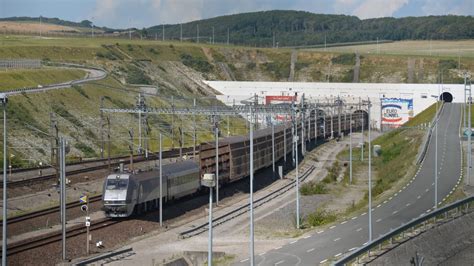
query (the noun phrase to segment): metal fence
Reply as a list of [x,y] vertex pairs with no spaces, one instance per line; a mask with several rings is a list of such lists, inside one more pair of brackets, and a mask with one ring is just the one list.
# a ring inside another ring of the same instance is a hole
[[37,59],[1,59],[0,62],[0,69],[3,68],[9,69],[26,68],[40,68],[41,66],[41,60]]
[[431,228],[435,227],[440,223],[449,221],[456,217],[464,215],[473,211],[473,207],[474,195],[465,199],[463,199],[420,217],[391,231],[368,244],[348,254],[344,257],[336,262],[335,265],[367,264],[388,251]]

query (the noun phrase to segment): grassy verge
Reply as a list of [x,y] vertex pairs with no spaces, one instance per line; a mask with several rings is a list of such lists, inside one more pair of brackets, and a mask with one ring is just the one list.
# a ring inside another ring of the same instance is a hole
[[16,70],[0,71],[0,80],[2,81],[0,84],[0,90],[8,90],[29,87],[36,87],[39,85],[46,85],[65,82],[67,81],[79,79],[84,77],[85,73],[83,70],[75,69],[33,69],[29,70]]

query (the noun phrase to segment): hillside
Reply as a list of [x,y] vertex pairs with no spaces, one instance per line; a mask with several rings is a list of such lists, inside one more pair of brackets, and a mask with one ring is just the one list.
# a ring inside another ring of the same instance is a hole
[[[317,14],[300,11],[283,11],[275,10],[216,17],[182,24],[182,33],[185,38],[196,41],[197,37],[197,28],[199,24],[199,42],[212,42],[212,31],[214,27],[214,43],[226,43],[228,29],[230,33],[230,43],[254,46],[267,47],[273,47],[273,39],[275,35],[275,45],[281,46],[295,46],[324,44],[325,38],[327,43],[338,43],[364,41],[374,41],[378,38],[382,40],[417,40],[440,39],[445,40],[468,39],[474,38],[474,18],[470,16],[439,16],[392,18],[381,18],[361,20],[354,16]],[[165,25],[165,39],[180,40],[181,25]],[[145,35],[162,37],[163,24],[146,29]]]
[[[13,166],[42,161],[46,163],[49,159],[50,140],[41,132],[49,132],[51,118],[50,113],[55,113],[60,134],[68,139],[71,144],[69,159],[100,157],[101,131],[105,132],[107,127],[100,123],[99,107],[102,99],[104,106],[112,108],[133,108],[140,92],[145,95],[147,104],[152,107],[191,106],[194,97],[199,105],[213,105],[212,96],[217,93],[201,81],[208,80],[289,81],[292,49],[247,48],[243,47],[143,40],[128,40],[97,38],[41,38],[18,36],[0,36],[0,58],[24,58],[41,59],[46,62],[67,62],[99,66],[110,72],[107,79],[82,85],[69,89],[57,90],[34,94],[24,94],[11,97],[8,104],[10,152],[15,154]],[[295,55],[293,81],[338,82],[353,82],[356,57],[360,59],[359,82],[432,83],[437,82],[438,72],[443,69],[445,83],[462,82],[461,74],[464,69],[474,72],[474,57],[464,57],[458,62],[458,42],[440,42],[433,43],[433,50],[437,51],[439,47],[453,47],[447,54],[429,56],[425,54],[412,55],[390,54],[388,48],[390,44],[381,45],[382,54],[370,53],[356,54],[348,50],[344,52],[298,50]],[[157,133],[164,133],[164,147],[179,146],[179,131],[183,130],[185,147],[192,144],[192,118],[188,116],[150,115],[147,123],[151,151],[157,151]],[[138,145],[138,120],[136,115],[124,114],[110,114],[111,155],[127,155],[129,146],[129,130],[135,131],[134,148]],[[229,120],[223,116],[220,121],[223,136],[227,136],[227,121],[230,121],[229,134],[243,134],[247,131],[244,120],[234,117]],[[212,141],[210,117],[197,116],[198,142]],[[17,73],[11,81],[27,80],[35,71],[8,70],[4,75],[11,77],[13,73]],[[474,43],[470,41],[463,41],[464,52],[468,51]],[[48,82],[65,80],[63,76],[54,75]],[[394,43],[405,46],[408,52],[411,43]]]
[[[58,18],[38,17],[30,17],[25,16],[21,17],[12,17],[0,18],[0,21],[6,22],[29,23],[39,23],[40,21],[45,24],[48,24],[62,26],[67,29],[66,27],[87,29],[91,28],[93,22],[88,20],[84,20],[80,22],[75,22],[64,20]],[[97,25],[93,26],[98,30],[102,30],[106,32],[111,32],[115,30],[110,28],[104,27],[97,27]]]

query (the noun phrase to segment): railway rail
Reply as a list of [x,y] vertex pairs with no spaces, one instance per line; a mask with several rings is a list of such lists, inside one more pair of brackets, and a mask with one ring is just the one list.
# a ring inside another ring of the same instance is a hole
[[[56,173],[51,174],[47,174],[39,176],[17,180],[8,181],[7,186],[8,188],[12,188],[32,185],[56,178]],[[81,163],[78,163],[67,165],[68,166],[91,163],[102,163],[97,165],[89,167],[79,169],[71,170],[67,170],[66,173],[68,175],[72,175],[105,169],[109,167],[107,163],[106,163],[108,159],[99,159],[97,160],[93,160]],[[118,157],[111,159],[111,167],[116,167],[120,163],[128,163],[129,156],[124,157]],[[177,157],[179,154],[179,149],[174,149],[172,150],[164,151],[162,155],[163,159]],[[150,160],[157,159],[158,155],[154,154],[147,159],[143,156],[135,156],[134,163],[139,162]],[[183,148],[182,151],[183,154],[187,153],[192,152],[192,148]],[[34,169],[26,169],[22,171],[15,171],[18,173],[29,171],[37,171],[38,167]],[[3,184],[0,184],[0,188],[3,188]]]
[[[32,249],[44,246],[53,243],[62,241],[62,232],[58,231],[43,235],[33,238],[8,245],[7,254],[8,256],[26,251]],[[108,226],[122,222],[122,220],[113,220],[106,218],[91,223],[89,230],[92,231],[98,230],[104,228]],[[75,225],[66,229],[66,234],[67,238],[71,238],[85,233],[86,227],[82,224],[78,224],[80,225]]]
[[[9,225],[29,220],[54,213],[59,212],[59,206],[54,206],[56,207],[53,207],[21,215],[7,219],[7,225]],[[84,204],[83,203],[77,202],[71,202],[66,205],[66,210],[78,207],[79,207]],[[101,200],[102,196],[103,195],[98,195],[91,197],[88,199],[89,203],[97,202]]]
[[[214,227],[224,223],[248,212],[250,204],[248,203],[228,212],[212,220],[212,226]],[[257,208],[277,197],[281,195],[294,188],[296,180],[293,181],[270,193],[261,198],[254,200],[254,208]],[[191,229],[180,233],[180,237],[184,239],[192,237],[208,231],[208,223],[204,223]],[[311,166],[304,170],[302,175],[299,177],[300,181],[304,181],[316,168],[315,166]]]

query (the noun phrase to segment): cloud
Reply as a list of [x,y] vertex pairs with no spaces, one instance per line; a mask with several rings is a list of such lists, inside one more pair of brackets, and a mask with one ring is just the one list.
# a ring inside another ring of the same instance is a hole
[[93,13],[94,20],[95,19],[103,20],[106,19],[112,19],[115,17],[116,13],[116,9],[119,7],[120,1],[116,0],[100,0],[96,2],[96,7]]
[[408,4],[408,0],[392,0],[388,1],[374,0],[365,0],[360,3],[355,9],[352,14],[357,16],[362,19],[371,18],[384,17],[393,16],[394,13],[405,5]]
[[421,8],[424,15],[444,15],[448,14],[457,15],[472,15],[474,11],[474,7],[473,0],[426,0]]

